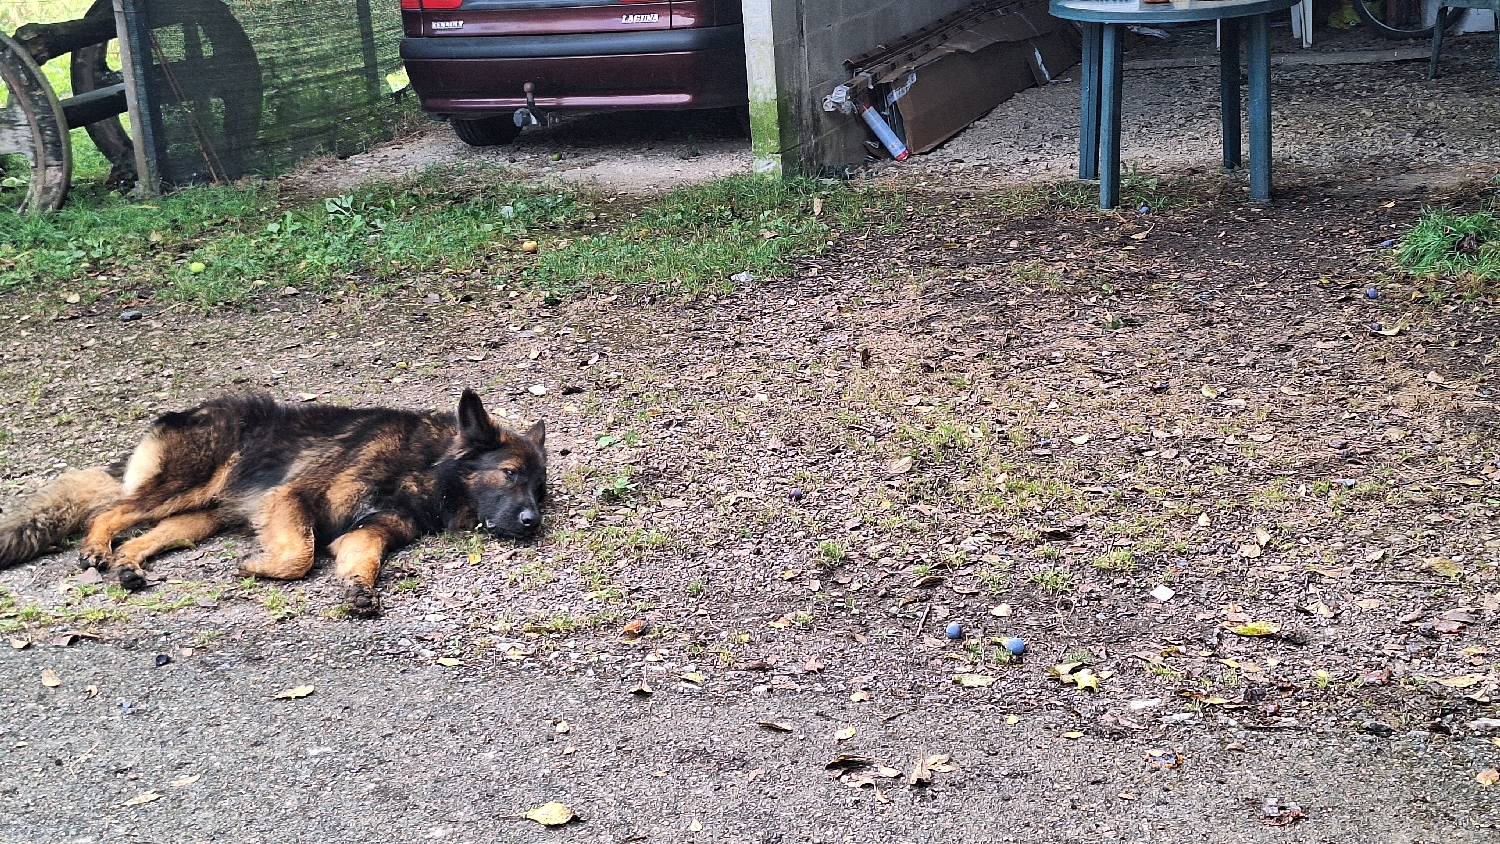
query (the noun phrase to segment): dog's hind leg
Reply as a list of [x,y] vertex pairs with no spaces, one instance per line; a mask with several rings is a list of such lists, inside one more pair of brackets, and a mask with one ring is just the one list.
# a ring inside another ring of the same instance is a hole
[[344,608],[350,615],[366,617],[375,615],[380,609],[378,595],[374,588],[378,577],[382,559],[386,551],[404,545],[410,541],[416,531],[407,521],[393,514],[382,514],[364,521],[359,526],[335,540],[329,547],[335,555],[335,576],[346,584],[344,595]]
[[297,489],[283,485],[267,492],[260,502],[260,509],[254,521],[257,537],[263,548],[262,554],[241,564],[240,574],[288,580],[302,578],[312,568],[315,552],[314,521]]
[[[209,460],[215,456],[192,453],[194,442],[185,438],[175,436],[168,439],[151,433],[138,445],[126,464],[119,500],[92,519],[79,550],[82,566],[106,570],[112,562],[112,546],[116,536],[142,523],[166,519],[181,513],[211,509],[222,490],[234,464],[233,459]],[[191,453],[192,459],[175,457],[167,463],[166,454]]]
[[214,535],[223,525],[220,514],[215,508],[176,515],[163,520],[146,533],[124,542],[112,557],[119,570],[120,585],[132,590],[144,588],[147,584],[141,570],[141,564],[146,560],[166,550],[192,544]]

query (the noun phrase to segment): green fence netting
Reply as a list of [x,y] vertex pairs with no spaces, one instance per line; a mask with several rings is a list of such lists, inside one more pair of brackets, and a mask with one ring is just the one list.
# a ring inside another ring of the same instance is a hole
[[386,77],[400,72],[398,46],[401,30],[398,7],[392,0],[188,0],[127,0],[127,26],[144,70],[144,100],[148,105],[158,176],[169,185],[232,180],[248,173],[281,173],[303,158],[323,153],[348,154],[387,136],[401,115]]

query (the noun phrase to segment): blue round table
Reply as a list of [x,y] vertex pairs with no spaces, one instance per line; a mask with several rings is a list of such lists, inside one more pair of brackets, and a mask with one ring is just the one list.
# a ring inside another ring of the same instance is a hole
[[1241,20],[1247,23],[1248,113],[1250,157],[1250,195],[1253,200],[1269,200],[1271,191],[1271,137],[1269,83],[1270,52],[1267,14],[1288,10],[1299,0],[1173,0],[1167,3],[1145,3],[1140,0],[1051,0],[1049,10],[1053,16],[1080,22],[1084,34],[1081,75],[1079,179],[1099,179],[1101,210],[1119,205],[1121,110],[1123,79],[1120,39],[1123,26],[1214,20],[1220,22],[1220,82],[1224,167],[1233,170],[1241,165],[1239,63]]

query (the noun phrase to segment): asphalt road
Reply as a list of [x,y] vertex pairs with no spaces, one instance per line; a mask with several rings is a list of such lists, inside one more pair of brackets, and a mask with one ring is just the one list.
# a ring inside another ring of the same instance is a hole
[[[1218,718],[1165,724],[1145,714],[1146,730],[1120,739],[1092,732],[1070,740],[1068,711],[1032,711],[1010,725],[1000,703],[967,704],[947,691],[854,703],[836,681],[768,684],[764,676],[727,677],[701,686],[649,668],[594,662],[585,654],[561,653],[551,660],[442,666],[402,648],[374,623],[329,622],[289,634],[276,628],[243,632],[186,656],[169,629],[63,647],[45,644],[0,653],[0,840],[8,842],[443,842],[548,841],[879,842],[1100,841],[1475,842],[1496,840],[1500,794],[1473,781],[1488,738],[1453,740],[1426,733],[1379,737],[1307,725],[1288,731],[1242,731]],[[830,776],[824,765],[841,753],[864,755],[904,773],[856,789]],[[518,817],[528,809],[555,799],[583,818],[554,830]],[[906,775],[920,756],[948,756],[928,785],[909,786]],[[1276,810],[1285,821],[1295,806],[1305,816],[1280,829],[1266,822]],[[275,699],[276,692],[314,685],[306,698]],[[645,669],[653,695],[630,694]],[[857,734],[840,742],[833,734],[849,725]],[[42,669],[51,669],[60,685],[44,685]],[[177,656],[158,668],[158,652]]]

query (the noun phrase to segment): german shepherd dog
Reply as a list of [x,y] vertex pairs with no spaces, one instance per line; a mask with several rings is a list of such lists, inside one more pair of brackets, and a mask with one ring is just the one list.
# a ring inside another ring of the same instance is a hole
[[[542,422],[522,434],[496,424],[473,391],[464,390],[455,415],[384,408],[347,408],[327,405],[279,403],[263,394],[218,397],[185,411],[162,414],[130,456],[110,466],[67,472],[0,519],[0,567],[30,560],[86,527],[78,556],[83,567],[117,571],[120,585],[136,591],[148,585],[140,565],[157,553],[197,542],[224,530],[251,527],[263,552],[242,564],[240,573],[275,579],[301,579],[312,567],[317,550],[326,548],[335,557],[335,576],[345,583],[344,602],[350,615],[373,616],[380,608],[375,586],[383,555],[425,534],[478,527],[497,536],[525,539],[539,531],[547,476]],[[115,547],[118,535],[147,522],[155,525]]]

